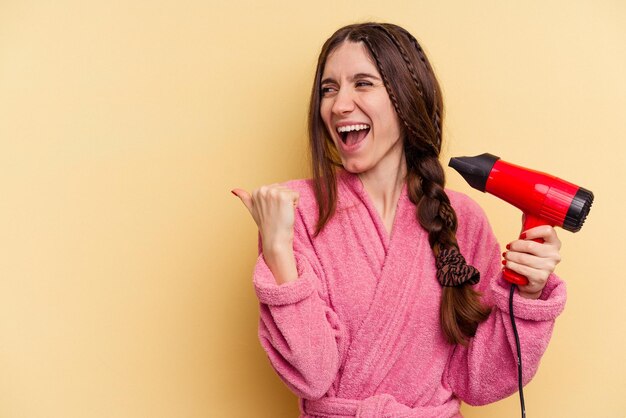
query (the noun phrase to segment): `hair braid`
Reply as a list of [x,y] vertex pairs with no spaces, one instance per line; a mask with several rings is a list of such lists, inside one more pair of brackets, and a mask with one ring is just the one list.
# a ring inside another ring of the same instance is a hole
[[[395,93],[391,87],[391,83],[375,49],[366,35],[361,40],[366,44],[375,62],[383,80],[383,83],[398,116],[404,126],[414,138],[419,138],[423,137],[408,120],[409,120],[404,113],[403,108],[399,103]],[[429,147],[434,154],[438,156],[439,150],[436,145],[429,141],[427,142]],[[424,152],[424,149],[419,151]]]
[[399,28],[400,32],[404,34],[413,44],[418,53],[418,56],[420,60],[426,67],[430,69],[430,66],[425,54],[421,46],[415,37],[409,32],[402,28]]
[[425,156],[420,160],[420,164],[416,168],[417,173],[422,180],[421,185],[422,194],[420,199],[417,203],[417,216],[420,223],[429,233],[429,239],[431,246],[435,252],[447,248],[458,247],[455,235],[457,224],[456,216],[452,208],[448,197],[444,189],[445,177],[443,169],[437,158]]
[[396,96],[390,87],[390,82],[377,54],[370,41],[366,36],[361,40],[366,44],[374,59],[381,75],[384,85],[399,118],[403,123],[405,127],[411,134],[415,136],[419,136],[419,134],[412,125],[407,122],[407,119],[403,113],[402,108],[400,107]]
[[437,146],[441,146],[442,140],[442,122],[440,112],[438,108],[436,107],[433,117],[434,125],[435,126],[437,142]]
[[[449,199],[444,189],[445,175],[442,167],[437,157],[426,156],[421,159],[419,164],[414,167],[415,173],[410,174],[408,179],[421,178],[421,194],[414,191],[408,194],[411,200],[420,195],[417,203],[417,218],[419,222],[429,235],[429,242],[433,250],[437,263],[438,276],[463,276],[458,279],[454,277],[447,277],[443,280],[450,285],[444,285],[440,313],[440,321],[445,334],[449,342],[467,344],[467,338],[475,334],[478,324],[486,319],[491,310],[481,305],[479,298],[480,294],[471,287],[479,277],[467,278],[478,273],[472,266],[467,265],[460,254],[456,238],[457,218]],[[447,261],[441,261],[450,255],[454,254],[456,266],[451,268]],[[414,188],[415,180],[408,182]],[[457,280],[462,280],[462,284],[457,286]]]
[[[417,88],[419,94],[422,99],[426,101],[423,85],[405,47],[404,47],[396,35],[383,24],[374,26],[384,32],[394,44],[398,50],[407,67],[409,73]],[[431,116],[436,135],[436,141],[435,146],[440,147],[442,140],[442,123],[441,112],[438,105],[438,100],[432,100],[433,107]],[[426,72],[432,72],[432,69],[420,44],[408,31],[402,29],[400,32],[405,35],[415,48],[418,57]],[[432,97],[435,98],[437,94],[437,86],[433,85]]]
[[408,55],[407,51],[395,35],[390,31],[383,25],[376,26],[381,29],[392,41],[400,53],[418,90],[420,96],[423,100],[424,95],[422,83],[420,81],[415,68]]
[[[414,46],[418,57],[420,61],[428,72],[433,72],[432,67],[429,62],[421,46],[415,37],[408,32],[404,29],[400,28],[400,32],[402,32],[411,42]],[[433,113],[432,117],[436,131],[437,141],[437,146],[440,146],[442,141],[442,125],[441,110],[439,108],[437,100],[434,100],[434,104]],[[437,92],[433,91],[433,96],[436,96]],[[437,87],[433,85],[433,89],[437,90]],[[411,71],[411,67],[409,70]]]

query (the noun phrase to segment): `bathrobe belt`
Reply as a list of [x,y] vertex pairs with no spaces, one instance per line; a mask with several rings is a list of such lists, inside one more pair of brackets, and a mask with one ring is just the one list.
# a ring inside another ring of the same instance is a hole
[[350,417],[361,418],[460,418],[462,417],[458,411],[450,411],[452,405],[448,404],[432,407],[420,407],[412,408],[399,402],[391,394],[378,394],[362,400],[358,400],[332,397],[327,397],[316,400],[309,400],[303,399],[301,405],[304,413],[310,416],[329,418],[346,418]]

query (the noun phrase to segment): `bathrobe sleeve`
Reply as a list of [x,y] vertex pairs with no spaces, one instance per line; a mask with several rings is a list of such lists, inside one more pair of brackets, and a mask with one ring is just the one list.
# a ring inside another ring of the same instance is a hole
[[297,209],[294,230],[294,250],[299,277],[295,281],[280,285],[276,284],[275,278],[266,263],[259,244],[259,255],[255,268],[253,282],[260,304],[259,339],[274,369],[293,392],[301,398],[310,399],[320,398],[328,392],[337,375],[341,357],[340,353],[344,328],[335,313],[329,306],[323,271],[312,245],[311,240],[304,224],[303,211],[299,205]]
[[[470,264],[474,265],[481,273],[481,280],[477,287],[483,295],[483,302],[493,307],[490,317],[479,325],[476,334],[466,347],[459,345],[455,346],[444,375],[444,382],[463,401],[472,405],[487,404],[504,398],[518,391],[517,358],[515,342],[509,315],[509,297],[510,285],[502,277],[501,253],[500,248],[484,213],[480,207],[466,196],[462,195],[457,198],[456,208],[459,221],[457,237],[462,252]],[[566,297],[565,283],[552,273],[539,299],[533,300],[522,298],[516,293],[514,297],[514,313],[521,346],[524,384],[528,383],[535,374],[551,337],[555,319],[564,309]]]

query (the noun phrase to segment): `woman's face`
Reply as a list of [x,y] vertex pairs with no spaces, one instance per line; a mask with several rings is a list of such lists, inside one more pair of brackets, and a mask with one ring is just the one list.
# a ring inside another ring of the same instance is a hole
[[399,120],[376,66],[363,44],[345,41],[328,56],[322,76],[322,95],[320,109],[322,119],[339,153],[343,165],[346,170],[353,173],[363,173],[378,170],[385,174],[393,170],[399,170],[399,165],[403,159],[403,152]]

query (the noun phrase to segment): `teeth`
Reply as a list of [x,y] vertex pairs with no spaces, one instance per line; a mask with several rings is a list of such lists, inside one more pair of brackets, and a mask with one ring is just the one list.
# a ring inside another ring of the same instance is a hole
[[338,127],[337,130],[340,133],[348,132],[353,131],[357,131],[370,128],[369,127],[369,125],[363,124],[358,124],[354,125],[350,125]]

